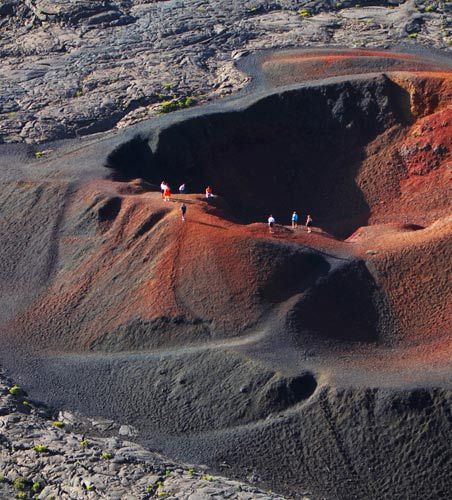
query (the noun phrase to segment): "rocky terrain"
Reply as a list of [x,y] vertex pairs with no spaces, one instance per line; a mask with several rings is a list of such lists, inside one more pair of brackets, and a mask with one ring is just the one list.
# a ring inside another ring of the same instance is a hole
[[131,500],[157,498],[200,500],[208,498],[245,500],[258,499],[262,500],[279,499],[283,497],[263,492],[252,486],[212,475],[205,469],[179,465],[130,441],[136,433],[132,426],[120,426],[107,419],[90,419],[67,411],[54,416],[48,408],[31,402],[20,386],[14,385],[1,373],[0,377],[0,498],[5,499],[20,498],[25,499],[32,498],[44,500],[63,499],[101,498]]
[[451,39],[451,15],[449,2],[433,0],[386,1],[330,0],[280,0],[276,1],[248,0],[242,2],[191,0],[107,0],[72,1],[64,0],[3,0],[0,4],[1,55],[0,90],[0,142],[31,142],[76,137],[125,126],[157,114],[174,101],[182,105],[205,102],[234,92],[244,87],[249,79],[233,65],[243,55],[255,50],[310,46],[375,47],[405,46],[415,48],[425,47],[450,50]]

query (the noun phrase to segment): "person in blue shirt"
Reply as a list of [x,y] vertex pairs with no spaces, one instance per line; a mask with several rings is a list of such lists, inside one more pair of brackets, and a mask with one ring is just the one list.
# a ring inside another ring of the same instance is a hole
[[292,222],[292,227],[294,230],[297,226],[298,228],[298,215],[296,211],[294,211],[291,218]]

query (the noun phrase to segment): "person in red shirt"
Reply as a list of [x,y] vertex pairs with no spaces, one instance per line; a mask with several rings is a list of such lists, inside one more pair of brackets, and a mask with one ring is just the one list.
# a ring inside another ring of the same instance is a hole
[[170,201],[171,193],[170,187],[167,184],[164,190],[164,200],[166,201]]
[[207,198],[209,198],[213,196],[213,192],[211,187],[209,186],[208,186],[205,191],[206,197]]

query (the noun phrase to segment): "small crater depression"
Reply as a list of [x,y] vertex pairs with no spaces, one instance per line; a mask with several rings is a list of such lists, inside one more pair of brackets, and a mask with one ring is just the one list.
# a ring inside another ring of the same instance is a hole
[[408,223],[410,224],[404,224],[401,228],[407,231],[417,231],[425,229],[425,227],[421,225]]
[[97,205],[97,219],[100,224],[106,224],[113,222],[116,218],[121,210],[121,199],[117,196],[105,198]]
[[433,395],[431,390],[420,388],[419,389],[415,389],[409,392],[402,392],[395,396],[391,402],[391,410],[397,414],[404,415],[408,412],[417,412],[430,411],[434,404]]
[[142,222],[133,235],[132,238],[134,240],[144,235],[150,231],[156,224],[162,220],[168,211],[166,210],[161,210],[154,212]]
[[428,408],[433,405],[433,401],[432,396],[430,392],[424,389],[416,389],[411,392],[408,399],[408,407],[413,410],[417,410],[420,411]]
[[306,372],[302,374],[291,378],[280,379],[275,382],[269,382],[268,387],[265,393],[265,400],[268,413],[272,413],[284,410],[308,399],[313,395],[317,387],[317,380],[311,372]]
[[319,278],[328,274],[330,266],[324,256],[297,246],[288,246],[282,247],[271,242],[257,241],[253,248],[253,260],[252,265],[258,267],[264,277],[264,281],[258,285],[258,295],[266,301],[273,303],[283,302],[295,294],[304,291],[313,285]]

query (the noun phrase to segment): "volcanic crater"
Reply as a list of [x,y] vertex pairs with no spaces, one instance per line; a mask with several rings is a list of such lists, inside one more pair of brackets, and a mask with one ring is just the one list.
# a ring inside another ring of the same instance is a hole
[[[430,54],[330,49],[263,53],[240,62],[242,69],[252,72],[255,84],[237,97],[139,124],[123,132],[52,145],[54,152],[41,160],[15,147],[3,147],[5,163],[21,162],[20,171],[3,170],[0,279],[2,362],[30,393],[56,407],[73,408],[91,415],[105,415],[138,427],[142,441],[173,456],[219,469],[227,463],[229,473],[245,478],[252,470],[261,484],[297,498],[306,488],[314,498],[445,497],[450,489],[450,361],[452,353],[450,330],[450,196],[452,136],[452,75],[450,62]],[[200,193],[211,184],[216,196],[208,201],[200,194],[175,194],[170,202],[163,201],[157,187],[164,178],[174,187],[185,181],[191,193]],[[315,219],[312,233],[289,227],[292,210]],[[271,212],[278,219],[274,235],[269,233],[264,221]],[[186,222],[180,221],[180,203],[188,205]]]

